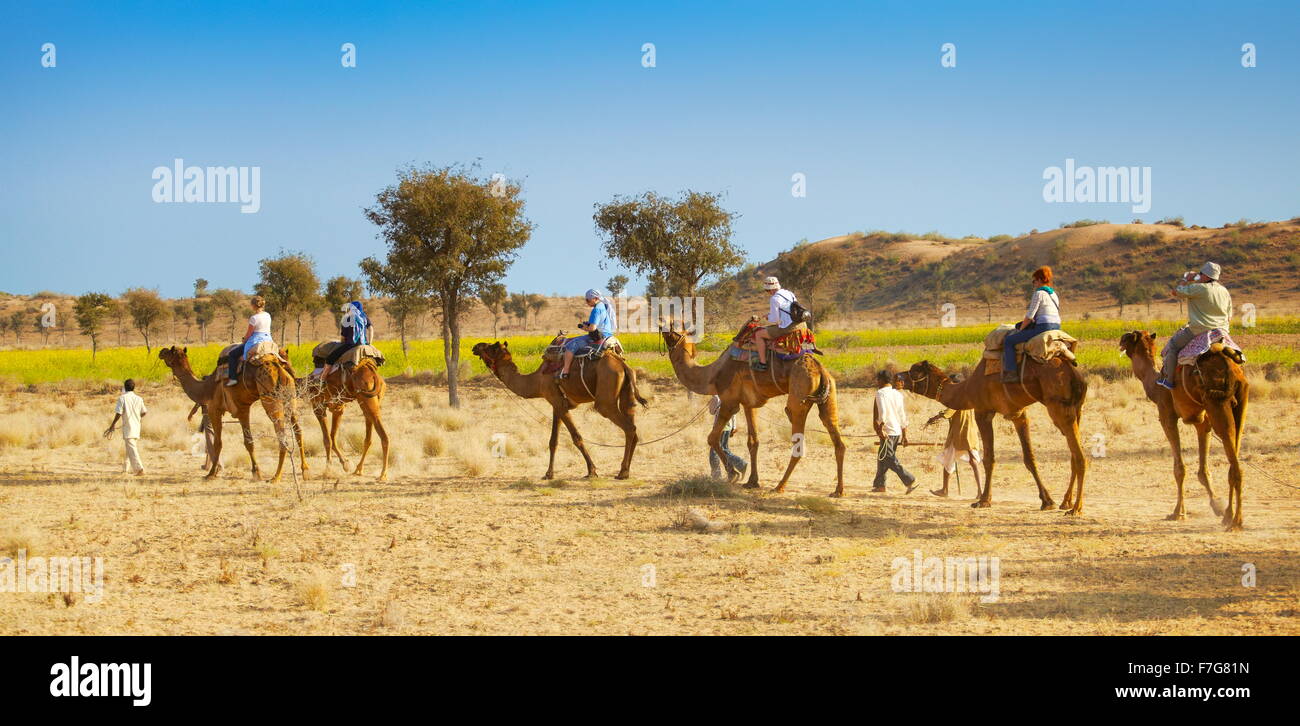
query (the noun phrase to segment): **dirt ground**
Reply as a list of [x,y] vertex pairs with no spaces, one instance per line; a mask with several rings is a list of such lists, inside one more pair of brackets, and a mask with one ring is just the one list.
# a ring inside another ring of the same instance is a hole
[[[310,470],[303,483],[250,481],[245,451],[231,435],[221,478],[205,482],[185,418],[189,405],[175,384],[146,388],[145,477],[122,475],[122,441],[98,437],[111,419],[112,395],[8,393],[0,402],[0,548],[33,556],[103,557],[106,589],[99,603],[80,595],[0,592],[1,634],[1300,634],[1296,518],[1300,510],[1300,451],[1293,389],[1252,401],[1245,444],[1245,532],[1225,534],[1193,475],[1189,475],[1187,521],[1164,521],[1176,498],[1166,443],[1136,381],[1095,381],[1084,419],[1084,442],[1105,442],[1105,456],[1092,459],[1084,516],[1041,511],[1009,423],[999,421],[993,509],[972,510],[970,470],[962,468],[963,495],[944,500],[927,493],[940,481],[936,447],[910,447],[901,457],[924,485],[908,496],[891,474],[888,494],[868,494],[875,461],[869,438],[850,439],[846,499],[824,499],[833,486],[834,460],[825,436],[815,434],[786,494],[770,494],[789,453],[787,424],[775,401],[765,411],[759,470],[765,491],[709,498],[663,495],[666,483],[706,472],[706,415],[680,435],[638,449],[631,481],[584,480],[580,457],[562,434],[556,481],[544,482],[547,425],[539,402],[522,402],[497,386],[471,387],[459,412],[445,407],[445,391],[412,385],[390,387],[384,409],[393,440],[391,481],[378,483],[378,443],[361,477],[324,469],[319,430],[308,413],[305,421]],[[988,603],[969,593],[895,592],[895,557],[910,560],[919,557],[996,557],[1000,565],[998,598]],[[654,386],[651,406],[638,419],[645,440],[676,430],[706,403],[665,382]],[[1034,412],[1034,439],[1045,481],[1059,503],[1069,474],[1065,446],[1041,410]],[[870,430],[871,390],[846,388],[840,392],[845,432],[860,436]],[[918,429],[939,405],[907,394],[915,441],[942,441],[944,428]],[[585,407],[575,419],[590,442],[620,443],[617,429]],[[264,413],[255,418],[259,461],[267,474],[274,465],[274,439]],[[1226,498],[1226,462],[1212,440],[1211,473],[1217,495]],[[689,507],[713,519],[720,531],[706,534],[682,525]],[[360,445],[361,416],[353,407],[345,424],[344,451]],[[621,450],[593,447],[602,475],[615,473]],[[1186,429],[1183,449],[1194,462],[1194,443]]]

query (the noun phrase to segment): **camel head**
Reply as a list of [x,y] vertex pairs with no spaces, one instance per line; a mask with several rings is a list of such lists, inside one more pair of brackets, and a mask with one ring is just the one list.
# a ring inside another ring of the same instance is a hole
[[1135,330],[1124,334],[1119,341],[1119,350],[1125,355],[1132,359],[1137,352],[1144,352],[1150,360],[1155,360],[1155,343],[1156,335],[1148,331],[1139,331]]
[[693,358],[695,355],[695,345],[684,332],[671,329],[671,326],[667,327],[661,326],[661,333],[669,354],[680,346],[687,356]]
[[508,347],[508,342],[499,342],[487,343],[481,342],[475,344],[471,350],[473,354],[480,358],[489,369],[495,373],[498,366],[512,359]]
[[901,380],[902,389],[927,397],[937,399],[940,391],[950,379],[940,368],[926,360],[911,365],[907,371],[897,374],[895,380]]
[[159,359],[163,361],[169,368],[175,369],[179,368],[184,369],[188,368],[187,348],[174,346],[162,348],[159,353]]

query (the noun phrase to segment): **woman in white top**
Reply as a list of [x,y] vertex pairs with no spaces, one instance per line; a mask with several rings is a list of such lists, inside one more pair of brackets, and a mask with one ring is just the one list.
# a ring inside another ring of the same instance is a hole
[[1005,337],[1003,345],[1003,364],[1002,383],[1013,383],[1021,381],[1017,365],[1015,345],[1023,343],[1048,330],[1060,330],[1061,324],[1059,297],[1051,285],[1053,281],[1053,274],[1050,266],[1043,266],[1033,272],[1033,282],[1037,286],[1032,296],[1024,318],[1017,326],[1017,330],[1010,333]]
[[239,364],[246,356],[249,350],[260,343],[272,340],[271,331],[272,322],[270,314],[265,311],[265,298],[260,295],[254,295],[250,300],[250,307],[253,313],[251,317],[245,334],[243,347],[237,356],[232,355],[232,359],[228,361],[228,372],[229,378],[227,385],[232,386],[238,384],[238,372]]

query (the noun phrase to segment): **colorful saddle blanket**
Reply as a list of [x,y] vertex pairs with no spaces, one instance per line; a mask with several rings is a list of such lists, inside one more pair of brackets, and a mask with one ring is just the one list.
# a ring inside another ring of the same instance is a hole
[[[377,348],[368,344],[360,344],[345,352],[335,364],[347,369],[353,368],[366,358],[373,359],[377,366],[382,366],[385,362],[384,354]],[[312,360],[322,362],[330,356],[343,343],[336,341],[328,341],[318,344],[312,351]]]
[[[1245,358],[1241,348],[1231,337],[1227,330],[1220,329],[1214,329],[1198,335],[1178,352],[1178,364],[1183,365],[1193,365],[1199,356],[1210,351],[1212,344],[1221,343],[1225,347],[1237,352],[1238,362],[1244,362]],[[1166,344],[1163,352],[1167,352],[1172,338]]]

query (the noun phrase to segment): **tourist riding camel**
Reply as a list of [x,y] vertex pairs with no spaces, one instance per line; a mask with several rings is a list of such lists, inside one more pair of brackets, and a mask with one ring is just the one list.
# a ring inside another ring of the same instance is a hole
[[1208,348],[1208,344],[1227,337],[1233,310],[1231,295],[1219,281],[1221,269],[1217,263],[1207,261],[1198,273],[1189,271],[1182,276],[1181,283],[1172,289],[1173,295],[1187,300],[1189,320],[1187,324],[1171,336],[1163,349],[1161,375],[1155,382],[1171,391],[1178,385],[1175,376],[1181,351],[1200,336],[1207,336],[1204,347]]
[[340,320],[340,342],[325,359],[320,375],[321,380],[327,379],[342,356],[359,345],[368,345],[371,340],[373,326],[364,311],[360,301],[351,301],[342,307],[343,314]]
[[578,323],[578,327],[588,334],[566,339],[563,344],[564,348],[562,369],[554,376],[558,379],[565,379],[569,377],[570,368],[576,355],[585,353],[604,344],[615,335],[617,327],[616,317],[612,300],[597,289],[587,289],[584,299],[591,311],[586,321]]
[[230,355],[227,360],[228,378],[226,386],[238,386],[241,363],[248,357],[249,352],[255,349],[259,344],[272,342],[272,323],[270,314],[265,311],[265,298],[260,295],[255,295],[249,300],[252,313],[243,340],[243,346]]
[[758,371],[767,371],[767,350],[771,342],[779,339],[797,329],[807,329],[805,321],[793,319],[792,308],[797,302],[794,293],[781,287],[778,278],[768,276],[764,282],[764,288],[769,296],[769,312],[767,320],[769,325],[757,329],[754,334],[754,342],[758,361],[751,366]]
[[1060,307],[1059,297],[1052,286],[1053,272],[1049,266],[1043,266],[1034,271],[1032,279],[1036,286],[1024,318],[1016,327],[1016,331],[1009,333],[1004,340],[1002,374],[1001,379],[1003,383],[1020,383],[1020,374],[1017,367],[1017,358],[1016,345],[1027,342],[1041,333],[1051,330],[1059,330],[1061,326]]

